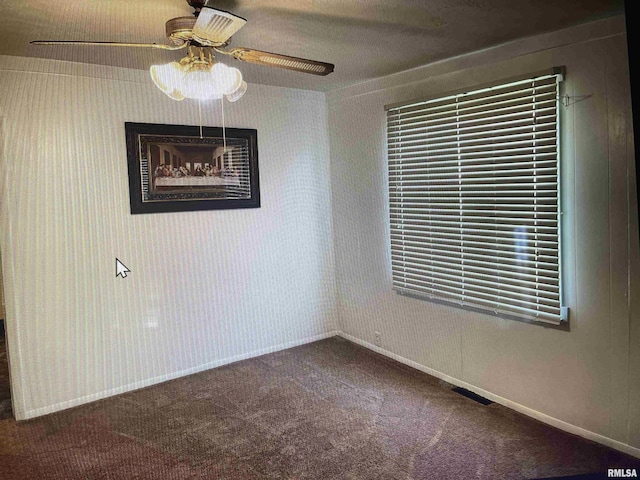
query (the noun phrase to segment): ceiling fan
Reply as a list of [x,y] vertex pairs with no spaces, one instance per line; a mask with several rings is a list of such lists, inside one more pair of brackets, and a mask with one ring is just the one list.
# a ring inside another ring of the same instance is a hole
[[173,99],[195,98],[203,100],[225,96],[230,101],[236,101],[245,93],[247,86],[238,70],[214,61],[213,52],[229,56],[244,62],[324,76],[330,74],[335,69],[333,64],[241,47],[227,49],[233,35],[246,24],[247,20],[224,10],[217,9],[209,5],[215,0],[185,0],[194,10],[194,15],[169,19],[165,25],[170,44],[109,42],[95,41],[44,41],[40,40],[29,42],[35,45],[87,45],[150,48],[172,50],[188,49],[188,55],[179,61],[163,65],[153,65],[150,70],[153,81],[163,92]]

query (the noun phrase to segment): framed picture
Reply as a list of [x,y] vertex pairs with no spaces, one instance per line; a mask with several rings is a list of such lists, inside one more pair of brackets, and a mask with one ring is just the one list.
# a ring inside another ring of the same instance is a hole
[[241,208],[260,208],[258,162],[257,133],[255,129],[226,128],[223,137],[223,129],[218,127],[203,127],[201,136],[200,127],[125,122],[131,214]]

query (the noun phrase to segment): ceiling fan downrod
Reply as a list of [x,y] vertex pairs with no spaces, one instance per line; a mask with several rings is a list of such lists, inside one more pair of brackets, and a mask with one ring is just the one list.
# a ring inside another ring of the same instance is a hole
[[204,6],[206,2],[206,0],[186,0],[186,1],[194,10],[193,16],[197,17]]

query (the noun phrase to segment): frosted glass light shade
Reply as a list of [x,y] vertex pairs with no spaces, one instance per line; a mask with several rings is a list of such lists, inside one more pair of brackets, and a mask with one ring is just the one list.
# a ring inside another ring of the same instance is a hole
[[216,90],[222,94],[229,94],[236,90],[240,85],[242,81],[242,75],[238,69],[229,67],[221,63],[215,63],[211,69],[211,74],[213,83],[215,86]]
[[225,95],[225,98],[230,102],[235,102],[241,98],[245,93],[246,92],[248,87],[246,82],[243,80],[240,85],[236,90],[229,94]]
[[178,91],[178,88],[184,75],[181,65],[177,62],[173,62],[163,65],[155,65],[150,68],[150,74],[153,81],[158,88],[173,99],[178,100],[184,99],[184,96]]
[[198,71],[190,71],[185,74],[182,80],[182,84],[180,89],[185,97],[202,100],[207,100],[215,98],[221,98],[222,95],[212,82],[211,76],[210,72],[203,70]]

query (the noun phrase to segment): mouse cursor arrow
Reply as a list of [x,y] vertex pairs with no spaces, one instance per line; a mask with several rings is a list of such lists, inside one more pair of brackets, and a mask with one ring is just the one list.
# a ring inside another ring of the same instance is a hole
[[126,278],[127,277],[127,273],[131,271],[116,257],[116,277],[121,276],[122,278]]

